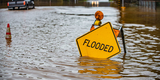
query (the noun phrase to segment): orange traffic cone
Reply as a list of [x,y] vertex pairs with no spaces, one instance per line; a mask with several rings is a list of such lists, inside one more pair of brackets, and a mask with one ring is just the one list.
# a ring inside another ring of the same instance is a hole
[[8,22],[7,26],[6,35],[6,39],[11,39],[11,35],[10,26]]

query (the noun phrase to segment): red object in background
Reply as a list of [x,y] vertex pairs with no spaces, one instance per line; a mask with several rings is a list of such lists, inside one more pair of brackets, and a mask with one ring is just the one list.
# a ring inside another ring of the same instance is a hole
[[24,0],[23,5],[25,5],[26,4]]
[[8,1],[7,6],[9,6],[9,2]]

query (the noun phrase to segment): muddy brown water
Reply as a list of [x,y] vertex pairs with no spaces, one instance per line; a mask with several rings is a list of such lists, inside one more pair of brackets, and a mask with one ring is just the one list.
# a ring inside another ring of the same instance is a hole
[[[152,12],[143,11],[138,7],[128,7],[125,12],[122,12],[118,9],[114,7],[87,7],[79,6],[75,7],[69,6],[45,6],[43,7],[36,7],[35,9],[23,10],[9,10],[6,8],[0,9],[0,79],[3,80],[54,80],[54,79],[59,80],[93,80],[98,80],[96,79],[105,80],[151,80],[160,79],[160,36],[159,32],[160,27],[160,23],[158,23],[159,18],[157,18],[160,14],[158,11]],[[112,23],[113,27],[123,26],[124,30],[127,52],[127,54],[124,54],[122,42],[120,37],[118,37],[118,41],[121,47],[121,53],[110,59],[96,59],[92,58],[80,57],[75,40],[76,38],[89,31],[90,28],[95,19],[94,14],[97,10],[101,10],[105,14],[102,23],[108,22],[108,21]],[[6,40],[5,37],[7,25],[9,23],[11,28],[12,40]],[[133,13],[132,10],[141,10]]]

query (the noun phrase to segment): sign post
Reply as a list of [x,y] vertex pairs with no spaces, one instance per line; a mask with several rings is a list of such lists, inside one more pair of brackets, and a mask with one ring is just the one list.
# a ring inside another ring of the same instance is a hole
[[125,55],[126,54],[126,50],[125,41],[124,35],[123,28],[121,28],[121,33],[123,45]]
[[119,44],[117,40],[117,38],[114,33],[113,28],[110,22],[108,22],[104,24],[85,34],[81,36],[76,39],[77,46],[79,50],[80,55],[82,56],[86,56],[96,58],[106,58],[108,59],[120,53],[121,51]]

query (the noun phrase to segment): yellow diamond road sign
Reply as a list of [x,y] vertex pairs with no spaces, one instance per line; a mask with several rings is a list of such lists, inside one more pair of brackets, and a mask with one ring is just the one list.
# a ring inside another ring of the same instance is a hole
[[121,51],[119,44],[113,30],[113,28],[110,22],[108,22],[104,24],[89,32],[77,38],[76,41],[79,51],[80,55],[82,56],[86,56],[96,58],[108,58],[108,59],[120,53]]

